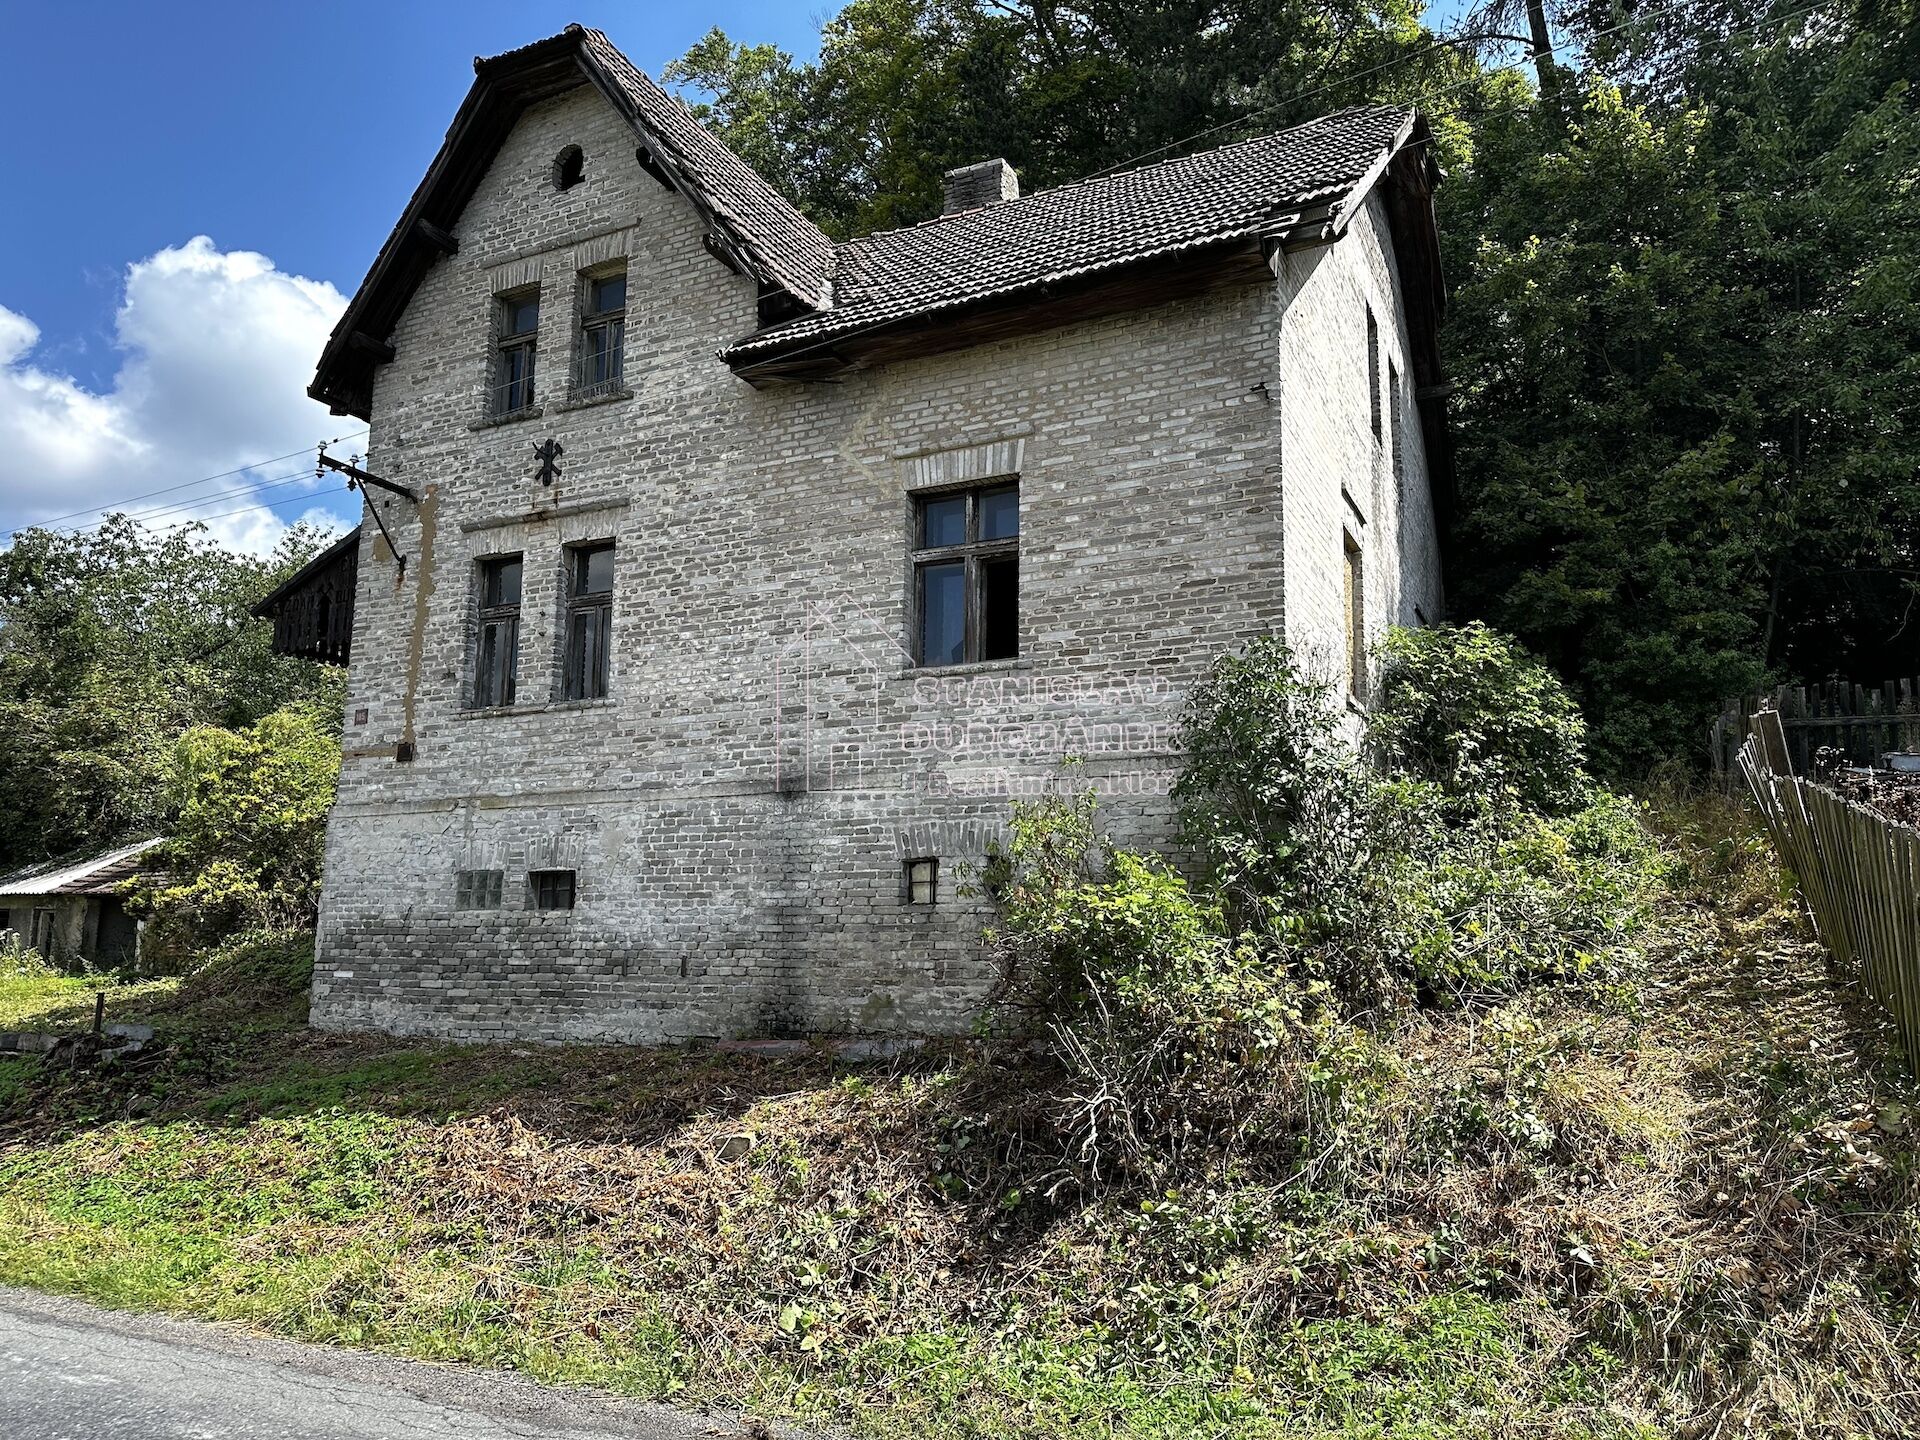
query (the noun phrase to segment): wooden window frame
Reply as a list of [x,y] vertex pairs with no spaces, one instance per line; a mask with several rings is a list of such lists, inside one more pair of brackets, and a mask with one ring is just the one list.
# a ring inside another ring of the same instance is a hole
[[[581,273],[577,325],[577,347],[571,399],[589,399],[625,391],[624,356],[627,304],[605,311],[590,310],[594,285],[617,278],[630,283],[625,261],[617,267]],[[613,337],[603,353],[611,357],[609,373],[598,379],[589,379],[588,370],[593,355],[592,340],[598,331],[613,331]]]
[[[923,908],[936,906],[939,902],[939,862],[937,857],[917,857],[904,860],[902,868],[901,902],[906,905]],[[921,867],[926,867],[924,882],[926,894],[924,899],[916,897],[916,886],[921,883],[915,872]]]
[[[495,419],[528,413],[537,404],[538,340],[541,299],[540,286],[534,285],[495,296],[495,351],[489,412]],[[506,327],[515,308],[531,300],[535,306],[534,326],[532,330],[509,332]],[[525,375],[519,380],[509,379],[509,366],[514,355],[524,355]],[[524,387],[524,394],[519,396],[516,387]]]
[[456,886],[455,909],[463,911],[477,911],[498,910],[503,908],[504,890],[504,871],[499,869],[461,869],[456,872]]
[[[570,911],[577,908],[578,896],[577,870],[569,868],[547,868],[527,871],[527,908],[544,913]],[[545,903],[550,896],[557,903]],[[560,898],[564,893],[564,903]]]
[[[517,688],[520,624],[525,592],[525,560],[522,552],[482,557],[477,563],[475,582],[478,606],[474,647],[472,699],[474,709],[508,709],[517,703]],[[511,603],[488,603],[489,583],[495,568],[508,562],[518,563],[521,571],[519,598]],[[509,655],[504,668],[504,693],[498,693],[489,678],[487,662],[489,632],[498,627],[504,629],[509,638]]]
[[[983,663],[984,617],[983,564],[997,559],[1012,558],[1016,564],[1016,621],[1013,654],[991,658],[997,661],[1017,659],[1020,653],[1018,615],[1020,585],[1018,571],[1021,536],[1021,484],[1018,476],[1000,476],[987,481],[916,492],[911,496],[910,649],[916,667],[948,668],[954,665]],[[964,564],[963,658],[956,661],[930,661],[925,654],[924,613],[924,573],[928,568],[958,561]],[[930,503],[965,496],[964,539],[958,544],[935,547],[925,545],[926,508]],[[979,540],[979,501],[984,494],[1011,489],[1015,495],[1016,531],[1011,537]]]
[[[564,548],[561,677],[560,700],[576,702],[606,699],[611,693],[612,672],[614,579],[610,577],[609,588],[603,592],[584,592],[577,588],[583,563],[589,556],[604,551],[612,555],[616,574],[618,561],[617,542],[610,539],[569,544]],[[576,657],[575,630],[578,624],[592,625],[596,619],[601,644],[592,658]]]

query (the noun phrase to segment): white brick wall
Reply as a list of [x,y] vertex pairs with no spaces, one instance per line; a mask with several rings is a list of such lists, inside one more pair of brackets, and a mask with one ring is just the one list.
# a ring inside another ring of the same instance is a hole
[[[754,287],[705,253],[696,216],[634,163],[632,135],[593,91],[580,90],[527,112],[457,227],[460,251],[431,270],[398,329],[376,387],[370,468],[423,491],[424,504],[377,500],[407,562],[405,576],[367,525],[349,699],[345,773],[329,836],[314,1022],[470,1037],[650,1039],[786,1031],[935,1030],[964,1026],[988,984],[978,901],[956,896],[957,872],[1006,818],[1008,789],[1048,783],[1073,752],[1121,833],[1144,844],[1169,840],[1169,739],[1183,690],[1216,653],[1267,631],[1312,644],[1338,612],[1340,483],[1364,491],[1374,623],[1437,604],[1437,570],[1416,429],[1409,428],[1407,503],[1377,488],[1365,449],[1364,347],[1347,343],[1367,285],[1390,317],[1393,274],[1373,213],[1331,252],[1283,261],[1275,287],[1257,285],[812,385],[753,391],[713,357],[754,323]],[[907,661],[911,486],[1017,463],[1021,482],[1021,659],[955,671],[915,671]],[[607,537],[618,543],[613,693],[606,702],[556,706],[562,545]],[[569,409],[563,403],[576,271],[612,248],[630,254],[626,399]],[[518,706],[510,713],[470,711],[476,561],[516,550],[526,556]],[[536,275],[543,286],[539,417],[485,425],[493,293]],[[521,909],[525,870],[553,864],[579,870],[579,907],[558,916]],[[900,903],[900,862],[925,853],[942,858],[942,903],[930,911]],[[505,869],[506,909],[455,912],[455,870]],[[548,183],[552,157],[568,142],[586,151],[586,181],[562,195]],[[535,482],[534,443],[552,437],[566,447],[558,485]],[[396,764],[394,745],[409,738],[418,758]]]

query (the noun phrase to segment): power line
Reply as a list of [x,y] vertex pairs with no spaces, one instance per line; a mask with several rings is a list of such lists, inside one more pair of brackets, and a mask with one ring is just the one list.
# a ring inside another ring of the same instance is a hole
[[305,495],[288,497],[279,501],[247,506],[213,515],[183,517],[168,528],[176,530],[185,526],[233,516],[252,513],[258,510],[275,510],[285,506],[348,492],[354,487],[343,485]]
[[[261,483],[217,492],[191,500],[136,510],[123,510],[111,506],[111,512],[133,520],[146,521],[173,514],[184,513],[251,495],[266,493],[296,484],[315,483],[318,478],[310,468],[304,467],[297,471],[263,477]],[[86,522],[78,525],[61,527],[61,533],[78,533],[94,527]]]
[[[9,536],[16,536],[29,529],[53,527],[63,521],[112,512],[122,506],[245,473],[304,454],[323,445],[340,444],[370,433],[363,428],[332,439],[305,446],[278,456],[264,458],[217,474],[206,476],[58,516],[10,531]],[[221,497],[208,497],[209,504]]]

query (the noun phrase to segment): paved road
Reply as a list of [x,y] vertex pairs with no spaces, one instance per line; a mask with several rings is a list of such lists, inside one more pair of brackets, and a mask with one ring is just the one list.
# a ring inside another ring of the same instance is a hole
[[544,1388],[510,1375],[427,1364],[251,1337],[211,1325],[103,1311],[77,1302],[0,1288],[0,1436],[10,1440],[229,1440],[493,1440],[493,1436],[543,1440],[690,1440],[750,1434],[735,1424],[585,1393]]

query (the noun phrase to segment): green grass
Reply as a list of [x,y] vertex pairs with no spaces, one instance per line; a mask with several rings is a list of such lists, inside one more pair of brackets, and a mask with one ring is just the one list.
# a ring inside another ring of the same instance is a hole
[[[1910,1256],[1920,1251],[1911,1138],[1849,1129],[1850,1150],[1817,1134],[1911,1090],[1873,1059],[1875,1042],[1783,914],[1756,907],[1677,947],[1641,1011],[1547,994],[1501,1060],[1485,1017],[1442,1017],[1406,1041],[1355,1104],[1311,1189],[1229,1169],[1200,1172],[1177,1198],[1111,1184],[1050,1205],[1032,1146],[1054,1078],[1033,1060],[957,1045],[880,1067],[680,1049],[490,1048],[312,1034],[301,1027],[289,956],[257,949],[213,977],[110,988],[111,1014],[156,1023],[161,1042],[132,1066],[74,1073],[0,1057],[0,1280],[128,1308],[210,1317],[300,1339],[518,1370],[535,1378],[891,1438],[1458,1440],[1495,1434],[1555,1440],[1653,1440],[1740,1416],[1728,1434],[1895,1434],[1915,1416],[1906,1385],[1920,1331]],[[0,980],[9,1024],[79,1030],[92,1018],[90,980]],[[721,1159],[722,1140],[751,1134],[748,1155]]]

